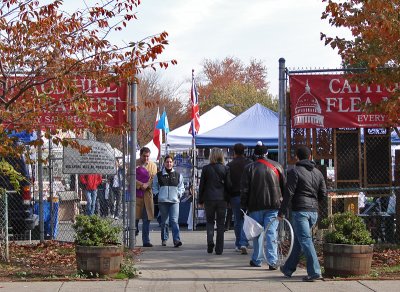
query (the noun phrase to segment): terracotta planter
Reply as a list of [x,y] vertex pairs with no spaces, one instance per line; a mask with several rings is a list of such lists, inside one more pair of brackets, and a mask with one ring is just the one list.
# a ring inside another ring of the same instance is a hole
[[77,270],[82,272],[86,274],[110,275],[118,273],[120,270],[123,257],[123,246],[105,246],[101,247],[95,246],[80,246],[76,245],[76,252]]
[[371,267],[373,252],[373,245],[353,245],[341,244],[323,243],[323,251],[325,274],[327,276],[341,276],[362,275],[369,274]]

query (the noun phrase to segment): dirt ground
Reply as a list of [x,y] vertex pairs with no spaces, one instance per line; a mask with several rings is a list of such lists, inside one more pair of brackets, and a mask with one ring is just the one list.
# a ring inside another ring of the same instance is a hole
[[[47,242],[31,245],[20,245],[13,243],[10,244],[9,253],[11,258],[9,263],[0,262],[0,281],[47,280],[75,280],[79,279],[76,269],[75,252],[75,245],[72,243],[65,243],[54,241],[45,241]],[[369,278],[376,279],[400,279],[400,246],[374,248],[372,268],[371,274],[363,279]],[[134,258],[140,254],[141,250],[137,249],[125,255]],[[320,259],[322,262],[322,254]]]

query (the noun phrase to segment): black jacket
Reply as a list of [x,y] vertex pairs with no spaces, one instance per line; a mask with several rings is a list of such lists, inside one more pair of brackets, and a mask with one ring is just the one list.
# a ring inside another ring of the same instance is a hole
[[228,201],[229,199],[227,192],[231,185],[230,176],[228,167],[219,163],[214,164],[210,164],[203,166],[202,170],[199,188],[199,203],[202,204],[206,201],[219,201],[223,200]]
[[229,191],[230,197],[233,197],[240,196],[240,185],[241,179],[245,166],[251,163],[252,162],[251,160],[246,158],[246,157],[241,156],[235,158],[230,162],[226,165],[229,167],[230,172],[230,176],[232,184],[231,188]]
[[287,185],[282,205],[279,214],[285,214],[290,204],[293,211],[318,211],[318,202],[323,200],[326,196],[326,186],[324,178],[321,172],[315,168],[315,162],[307,159],[297,162],[294,168],[288,172]]
[[241,179],[241,207],[247,209],[251,212],[256,211],[272,209],[279,209],[286,179],[285,178],[283,168],[278,162],[267,159],[263,159],[267,162],[273,165],[280,175],[277,175],[272,168],[267,166],[260,162],[256,161],[246,166]]

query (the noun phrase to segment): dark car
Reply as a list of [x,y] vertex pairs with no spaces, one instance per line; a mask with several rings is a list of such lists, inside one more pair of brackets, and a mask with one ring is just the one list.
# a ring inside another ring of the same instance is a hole
[[33,214],[33,208],[31,190],[31,177],[27,166],[23,157],[5,157],[4,160],[14,167],[13,168],[23,176],[23,180],[20,181],[20,190],[15,190],[13,185],[10,181],[10,177],[0,174],[0,187],[6,190],[8,194],[8,216],[10,231],[9,229],[9,234],[16,236],[24,233],[28,230],[32,230],[37,224],[37,216]]

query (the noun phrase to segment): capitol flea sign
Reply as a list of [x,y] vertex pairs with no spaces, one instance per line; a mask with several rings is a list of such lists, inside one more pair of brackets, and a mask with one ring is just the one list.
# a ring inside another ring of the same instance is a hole
[[388,88],[380,85],[368,85],[350,84],[350,81],[343,75],[292,75],[289,80],[290,84],[290,103],[292,128],[321,128],[376,127],[382,127],[387,120],[386,115],[379,113],[366,113],[361,110],[363,105],[376,104],[388,99],[397,87]]

